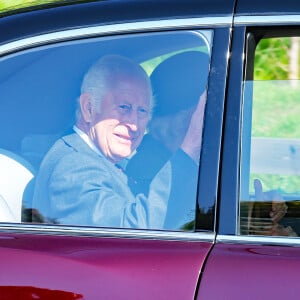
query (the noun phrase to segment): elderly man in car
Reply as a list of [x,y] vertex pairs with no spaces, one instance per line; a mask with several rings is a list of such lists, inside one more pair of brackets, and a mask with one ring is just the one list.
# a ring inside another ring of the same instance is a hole
[[[173,177],[177,175],[172,174],[172,164],[177,163],[170,159],[152,181],[147,197],[143,194],[133,195],[128,186],[128,178],[122,170],[123,159],[131,156],[142,140],[153,108],[152,92],[149,79],[144,70],[137,64],[126,58],[114,55],[104,57],[95,63],[88,71],[83,80],[77,115],[77,121],[72,134],[63,137],[57,141],[44,158],[36,182],[33,203],[33,207],[43,215],[47,221],[62,224],[132,228],[143,228],[160,229],[164,228],[167,207],[170,201],[176,201],[170,198]],[[199,154],[201,135],[195,117],[184,143],[183,148],[188,155],[195,158]],[[194,210],[195,204],[194,198],[187,210]],[[181,210],[179,214],[186,215]]]

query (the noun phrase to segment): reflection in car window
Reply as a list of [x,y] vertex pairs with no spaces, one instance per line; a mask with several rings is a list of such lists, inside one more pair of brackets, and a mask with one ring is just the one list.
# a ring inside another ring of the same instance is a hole
[[257,46],[255,54],[254,80],[245,81],[244,92],[244,107],[242,153],[241,185],[240,202],[240,234],[283,236],[300,236],[300,230],[300,126],[299,122],[300,104],[299,99],[300,91],[298,51],[299,43],[299,37],[262,39]]
[[[102,227],[180,230],[194,230],[197,182],[210,55],[211,34],[209,30],[201,32],[176,32],[134,35],[63,43],[27,51],[2,58],[0,96],[2,100],[0,114],[1,126],[0,147],[20,155],[33,170],[34,178],[23,188],[23,194],[16,199],[22,211],[18,220],[12,222],[39,222],[63,225],[97,226]],[[12,190],[18,183],[17,176],[9,185]]]

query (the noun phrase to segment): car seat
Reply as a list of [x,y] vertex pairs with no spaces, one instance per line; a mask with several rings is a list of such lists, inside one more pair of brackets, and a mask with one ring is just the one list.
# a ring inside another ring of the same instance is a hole
[[10,151],[0,148],[0,222],[21,222],[22,210],[22,205],[24,194],[28,185],[34,177],[35,173],[34,169],[30,163],[20,156]]

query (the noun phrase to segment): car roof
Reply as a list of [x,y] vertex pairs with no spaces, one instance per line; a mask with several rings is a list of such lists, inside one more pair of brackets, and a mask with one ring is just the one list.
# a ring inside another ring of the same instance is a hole
[[[100,1],[61,0],[56,2],[14,10],[7,11],[0,14],[1,33],[0,42],[18,39],[18,38],[52,32],[65,28],[71,29],[80,26],[88,26],[104,24],[133,22],[157,20],[163,19],[171,21],[177,19],[189,18],[233,16],[234,11],[236,16],[271,15],[280,15],[299,14],[300,10],[298,1],[292,0],[278,1],[280,0],[270,0],[266,1],[256,0],[161,0],[110,0]],[[17,28],[17,30],[10,30],[13,28]]]
[[[283,1],[275,0],[196,0],[108,0],[89,1],[69,0],[62,0],[57,2],[8,11],[0,14],[1,35],[0,40],[5,41],[13,40],[18,38],[46,33],[68,28],[68,29],[75,28],[79,26],[91,26],[105,24],[147,21],[163,19],[177,19],[188,18],[233,16],[234,10],[236,16],[270,15],[286,15],[299,14],[300,10],[300,2],[293,0],[287,0]],[[15,28],[18,30],[11,30]]]
[[[174,19],[204,17],[219,16],[233,16],[234,4],[235,0],[179,0],[162,0],[158,1],[154,0],[109,0],[107,1],[96,1],[64,5],[63,6],[47,5],[42,9],[34,10],[33,7],[31,11],[28,9],[2,14],[2,18],[0,18],[1,32],[1,40],[12,40],[22,36],[36,35],[68,28],[68,29],[94,25],[156,20],[163,19]],[[17,30],[10,30],[13,28],[17,28]]]

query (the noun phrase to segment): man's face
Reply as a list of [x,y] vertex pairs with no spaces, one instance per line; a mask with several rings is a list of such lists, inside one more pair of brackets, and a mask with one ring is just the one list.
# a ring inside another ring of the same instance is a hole
[[150,101],[151,95],[151,90],[147,83],[131,79],[120,80],[115,87],[106,95],[100,104],[100,109],[93,111],[90,126],[89,135],[93,142],[108,159],[115,163],[131,155],[141,142],[151,113]]
[[180,146],[185,136],[190,123],[191,117],[195,109],[196,108],[192,107],[191,108],[179,111],[179,112],[170,115],[155,117],[152,121],[150,128],[150,133],[157,139],[165,145],[171,152],[175,152]]

